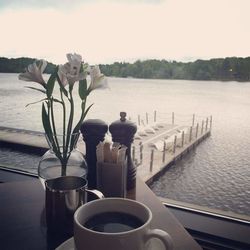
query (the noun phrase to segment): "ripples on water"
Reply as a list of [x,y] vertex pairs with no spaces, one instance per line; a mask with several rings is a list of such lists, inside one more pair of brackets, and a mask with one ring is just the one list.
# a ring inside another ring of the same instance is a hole
[[[137,120],[137,114],[152,114],[154,110],[159,110],[158,114],[175,112],[177,118],[180,113],[190,116],[194,113],[201,115],[213,115],[213,124],[212,135],[202,143],[192,152],[171,168],[157,181],[151,187],[155,193],[164,197],[177,200],[246,215],[250,215],[250,138],[250,83],[203,81],[159,80],[127,79],[111,78],[109,80],[111,90],[97,91],[89,98],[88,103],[95,103],[89,114],[88,118],[100,118],[109,123],[117,119],[120,111],[127,111],[128,115]],[[41,122],[41,105],[39,104],[25,108],[26,104],[40,99],[43,97],[40,93],[25,89],[24,86],[32,86],[32,83],[25,83],[17,80],[17,74],[0,74],[0,108],[1,112],[0,125],[42,131]],[[38,160],[24,156],[24,162],[19,164],[24,168]],[[1,153],[0,161],[6,153],[8,159],[9,152]],[[76,116],[81,112],[76,108]],[[15,154],[12,158],[17,158]]]
[[38,163],[41,157],[37,155],[28,154],[28,153],[21,152],[8,148],[1,148],[0,151],[1,154],[0,159],[0,166],[11,167],[9,166],[13,167],[18,170],[24,170],[34,174],[37,174],[37,169]]
[[218,165],[216,158],[217,156],[211,154],[211,147],[215,147],[212,136],[200,144],[194,151],[190,153],[179,162],[171,167],[166,173],[155,182],[151,186],[155,193],[160,196],[179,201],[195,204],[212,208],[245,215],[250,215],[249,209],[250,205],[250,195],[249,184],[250,180],[249,171],[249,163],[243,161],[236,164],[232,159],[232,162],[225,156]]

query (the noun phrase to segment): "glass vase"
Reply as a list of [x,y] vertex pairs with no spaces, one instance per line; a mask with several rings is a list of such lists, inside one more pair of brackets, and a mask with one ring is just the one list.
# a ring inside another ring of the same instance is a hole
[[[46,180],[62,176],[78,176],[87,178],[87,164],[84,157],[83,153],[78,150],[76,146],[77,142],[71,149],[68,146],[68,151],[64,154],[67,159],[66,161],[62,161],[61,157],[58,157],[58,150],[56,154],[50,141],[46,136],[50,149],[44,154],[39,162],[38,167],[38,175],[41,182],[45,189],[45,184],[44,184]],[[62,156],[65,151],[65,146],[67,139],[57,135],[57,139],[60,150],[60,153]],[[70,139],[68,144],[70,145],[72,138],[79,138],[79,134],[75,135],[70,135]]]

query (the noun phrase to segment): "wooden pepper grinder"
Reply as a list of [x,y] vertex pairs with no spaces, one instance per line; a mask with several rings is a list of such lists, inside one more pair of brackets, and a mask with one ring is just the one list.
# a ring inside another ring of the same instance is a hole
[[109,130],[112,136],[112,138],[113,142],[117,142],[126,146],[127,148],[126,154],[127,156],[127,164],[128,162],[127,169],[127,188],[128,190],[135,187],[136,181],[136,168],[131,158],[131,145],[134,139],[134,134],[135,134],[137,130],[137,126],[133,123],[127,120],[126,117],[126,112],[120,112],[120,120],[118,120],[114,122],[109,126]]
[[88,187],[91,188],[96,188],[96,160],[97,162],[96,153],[96,146],[100,143],[98,142],[103,141],[108,130],[108,125],[103,121],[99,119],[89,119],[85,121],[84,121],[80,129],[83,136],[83,140],[85,141],[86,147],[86,159],[88,166]]

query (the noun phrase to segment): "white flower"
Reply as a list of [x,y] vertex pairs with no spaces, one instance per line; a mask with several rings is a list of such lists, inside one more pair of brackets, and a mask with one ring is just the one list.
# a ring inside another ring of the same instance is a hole
[[82,56],[78,54],[74,53],[74,54],[69,53],[66,55],[69,62],[69,63],[74,64],[74,63],[76,64],[80,64],[82,61]]
[[89,70],[91,81],[88,91],[90,93],[92,90],[97,89],[101,89],[108,88],[108,84],[107,79],[100,71],[99,66],[96,65],[91,67],[90,66]]
[[47,65],[47,62],[44,60],[39,60],[41,61],[37,61],[32,64],[29,65],[27,69],[26,67],[26,72],[24,73],[20,73],[18,77],[20,79],[18,80],[31,81],[36,82],[40,84],[46,88],[46,84],[42,76],[42,74],[44,71]]
[[58,76],[61,82],[64,87],[68,84],[68,81],[65,72],[64,74],[65,69],[64,71],[64,65],[59,65],[59,68],[57,74],[58,72]]
[[[80,73],[80,70],[82,62],[82,58],[80,55],[76,54],[67,54],[67,58],[69,62],[63,65],[60,65],[59,68],[60,75],[59,76],[64,86],[67,84],[73,85],[76,81],[82,80],[86,78],[86,74],[83,72]],[[67,83],[66,82],[64,78],[63,77],[65,76],[67,80]]]

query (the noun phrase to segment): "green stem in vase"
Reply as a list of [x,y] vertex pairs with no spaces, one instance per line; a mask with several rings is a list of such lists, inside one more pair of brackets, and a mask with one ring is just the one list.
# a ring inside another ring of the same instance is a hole
[[64,159],[62,162],[61,160],[61,176],[66,176],[67,163],[68,159],[65,163]]
[[71,138],[72,127],[74,115],[74,103],[72,94],[72,90],[71,88],[69,92],[70,94],[70,99],[69,97],[70,107],[70,114],[68,124],[66,139],[66,156],[68,159],[70,155],[70,151],[71,151],[69,147]]
[[53,132],[53,136],[55,140],[56,146],[58,151],[60,152],[60,146],[58,141],[56,128],[55,124],[54,113],[54,105],[53,98],[51,98],[51,116],[52,126]]
[[65,139],[66,134],[65,136],[66,128],[66,109],[64,100],[63,95],[61,88],[60,89],[61,100],[63,111],[63,158],[67,157],[66,156],[65,143],[65,142],[66,137]]

